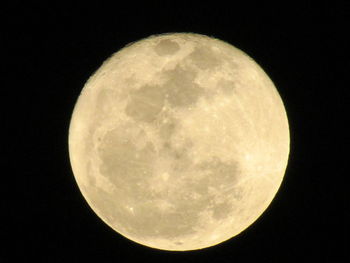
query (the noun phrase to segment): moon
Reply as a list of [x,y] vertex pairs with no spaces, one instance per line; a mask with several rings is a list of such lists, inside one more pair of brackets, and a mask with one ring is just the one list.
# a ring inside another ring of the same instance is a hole
[[69,130],[69,152],[72,169],[81,193],[95,213],[110,227],[123,236],[142,245],[163,250],[183,251],[200,249],[216,245],[233,237],[245,230],[265,211],[275,196],[281,184],[287,166],[289,151],[289,129],[287,115],[282,101],[272,81],[258,64],[242,51],[227,43],[213,37],[192,33],[168,33],[149,37],[130,44],[111,56],[87,81],[76,103],[71,119]]

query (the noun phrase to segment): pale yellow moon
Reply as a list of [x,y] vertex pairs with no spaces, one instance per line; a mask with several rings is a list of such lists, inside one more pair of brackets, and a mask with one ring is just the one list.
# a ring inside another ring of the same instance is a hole
[[154,36],[132,43],[110,57],[86,83],[75,106],[69,129],[69,153],[74,176],[83,195],[93,210],[104,222],[121,235],[138,243],[157,249],[182,251],[199,249],[212,246],[234,237],[252,224],[270,204],[281,184],[288,161],[289,149],[289,127],[284,105],[273,83],[259,65],[243,52],[227,43],[211,37],[190,33],[174,33]]

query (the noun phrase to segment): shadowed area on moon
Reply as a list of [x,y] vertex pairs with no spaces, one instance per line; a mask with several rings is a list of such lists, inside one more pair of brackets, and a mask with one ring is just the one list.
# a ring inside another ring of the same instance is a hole
[[[99,141],[92,147],[99,161],[95,163],[97,170],[88,169],[86,183],[81,187],[101,217],[116,230],[133,240],[157,247],[157,239],[161,249],[186,250],[209,246],[214,239],[216,242],[227,238],[225,230],[215,231],[222,225],[235,223],[242,225],[251,218],[249,208],[260,212],[264,201],[268,199],[269,192],[261,192],[261,203],[257,203],[253,197],[256,188],[254,184],[244,187],[240,185],[243,172],[240,162],[232,158],[224,159],[216,153],[201,152],[200,158],[195,162],[196,153],[200,150],[189,135],[190,131],[184,127],[184,122],[205,114],[201,115],[190,115],[193,111],[204,112],[198,104],[216,107],[215,103],[224,98],[233,98],[237,83],[232,78],[216,77],[215,86],[210,88],[204,86],[198,80],[204,73],[208,76],[218,72],[227,58],[213,49],[211,44],[197,43],[180,61],[175,57],[182,56],[183,47],[171,37],[165,37],[156,42],[151,51],[157,59],[177,62],[170,67],[157,72],[153,77],[162,81],[141,81],[129,76],[128,81],[119,95],[113,95],[108,89],[100,89],[96,102],[96,112],[100,115],[93,118],[107,117],[99,123],[107,123],[113,114],[108,111],[108,107],[123,100],[125,107],[118,112],[122,117],[114,128],[109,128],[99,135]],[[196,129],[203,138],[208,138],[208,141],[199,141],[203,144],[212,144],[214,139],[205,133],[204,127],[221,130],[224,135],[227,121],[235,122],[226,112],[217,110],[219,116],[204,118],[202,122],[196,119]],[[216,151],[221,154],[226,149],[219,149],[214,145]],[[249,207],[244,211],[244,202]],[[230,68],[236,62],[229,62]],[[245,123],[240,119],[240,124]]]
[[178,51],[180,50],[180,46],[175,42],[169,39],[163,39],[165,40],[161,40],[155,47],[155,51],[159,56],[172,55]]
[[[225,200],[227,194],[222,189],[235,183],[235,175],[238,171],[235,163],[226,164],[215,158],[206,162],[194,165],[185,153],[188,146],[176,150],[164,139],[164,146],[157,155],[151,143],[140,150],[125,135],[125,129],[115,129],[107,134],[99,148],[100,156],[103,162],[100,168],[101,174],[107,177],[115,187],[110,194],[106,203],[110,206],[106,209],[101,209],[101,211],[107,212],[106,217],[123,227],[126,232],[133,235],[143,237],[153,237],[174,238],[195,233],[198,221],[202,211],[209,209],[214,219],[219,220],[227,217],[231,209],[231,203]],[[224,195],[223,201],[220,202],[218,193]],[[98,194],[94,197],[100,199],[103,195]],[[234,198],[240,199],[239,195]]]
[[166,100],[172,107],[188,106],[195,103],[197,100],[204,92],[202,88],[193,82],[196,76],[194,71],[181,69],[181,66],[177,66],[174,70],[170,70],[166,72],[162,73],[168,80],[163,86],[153,86],[145,85],[130,94],[130,100],[125,110],[125,113],[137,121],[151,122],[155,120],[162,109]]

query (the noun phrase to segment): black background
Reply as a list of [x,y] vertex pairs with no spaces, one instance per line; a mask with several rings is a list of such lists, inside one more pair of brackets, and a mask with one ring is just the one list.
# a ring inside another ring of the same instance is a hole
[[[329,109],[338,103],[328,97],[333,68],[327,55],[336,36],[335,29],[347,12],[345,7],[319,1],[312,4],[291,5],[284,2],[272,5],[248,3],[244,6],[234,1],[227,3],[215,1],[198,3],[174,1],[149,1],[141,7],[137,1],[124,5],[91,4],[87,1],[83,4],[67,4],[25,5],[15,1],[1,10],[3,33],[3,64],[7,70],[3,76],[5,85],[2,89],[2,121],[6,135],[1,148],[5,150],[4,159],[11,183],[3,185],[2,212],[2,231],[5,244],[0,247],[0,262],[17,262],[18,258],[40,262],[130,262],[136,260],[140,262],[251,262],[343,262],[345,240],[342,203],[337,198],[340,191],[340,182],[334,182],[333,175],[340,172],[329,167],[332,157],[330,131],[337,121]],[[117,234],[100,220],[88,206],[76,185],[69,162],[67,141],[69,122],[74,105],[85,82],[107,57],[129,43],[151,35],[168,32],[194,32],[216,37],[232,44],[244,51],[256,60],[273,80],[285,104],[290,123],[291,141],[291,152],[285,179],[274,201],[258,221],[238,236],[217,246],[202,250],[186,252],[170,252],[152,249],[135,243]]]

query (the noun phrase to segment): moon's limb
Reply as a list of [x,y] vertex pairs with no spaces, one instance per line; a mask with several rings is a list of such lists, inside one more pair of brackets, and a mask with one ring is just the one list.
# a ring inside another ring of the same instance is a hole
[[172,250],[192,250],[211,246],[224,241],[238,234],[254,222],[270,204],[280,185],[287,165],[289,150],[289,127],[283,104],[273,83],[259,66],[243,52],[222,41],[197,34],[178,34],[153,36],[128,46],[107,60],[86,84],[74,110],[70,127],[69,142],[70,156],[74,174],[81,191],[91,207],[110,227],[131,240],[154,248]]

